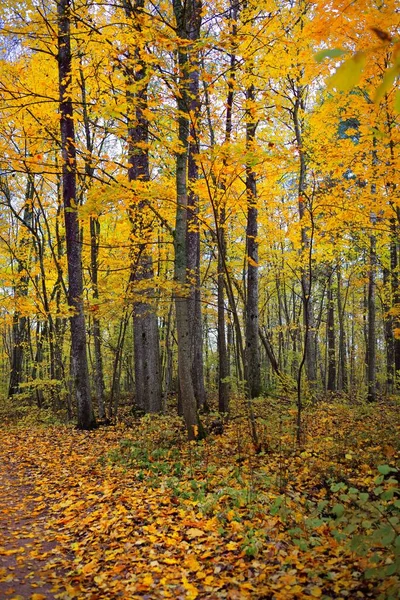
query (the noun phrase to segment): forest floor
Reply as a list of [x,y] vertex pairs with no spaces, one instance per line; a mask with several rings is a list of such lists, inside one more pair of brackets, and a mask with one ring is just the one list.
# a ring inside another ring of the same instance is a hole
[[40,423],[48,418],[40,412],[19,423],[4,423],[0,428],[0,598],[17,600],[74,599],[90,600],[181,599],[278,600],[312,598],[354,600],[358,598],[398,598],[400,594],[400,403],[390,400],[371,406],[361,404],[325,403],[308,407],[304,419],[304,439],[301,449],[296,445],[294,433],[295,410],[266,400],[256,403],[258,432],[265,451],[255,454],[248,433],[248,426],[239,402],[235,408],[236,416],[225,426],[223,435],[210,435],[203,443],[187,443],[180,419],[170,416],[127,418],[115,426],[101,428],[92,432],[78,432],[71,426]]

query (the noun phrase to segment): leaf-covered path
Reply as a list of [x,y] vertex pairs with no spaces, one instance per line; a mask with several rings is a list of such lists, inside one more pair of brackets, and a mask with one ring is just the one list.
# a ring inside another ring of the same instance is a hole
[[[178,422],[161,417],[134,422],[132,428],[107,428],[84,434],[69,427],[12,427],[0,429],[0,525],[3,536],[1,547],[0,593],[2,598],[85,600],[157,600],[161,598],[219,600],[278,600],[311,598],[336,599],[376,598],[397,586],[398,578],[389,574],[382,582],[364,576],[371,566],[369,546],[359,552],[365,537],[374,535],[375,565],[394,565],[392,548],[397,544],[395,536],[381,527],[381,518],[376,510],[386,510],[396,529],[396,483],[390,473],[397,475],[398,448],[389,440],[398,440],[398,408],[382,424],[382,415],[358,415],[344,408],[325,408],[309,419],[307,445],[299,451],[294,447],[292,434],[280,417],[275,423],[271,414],[263,434],[270,445],[267,453],[255,456],[247,442],[245,422],[231,424],[222,436],[212,437],[202,444],[188,444],[180,431]],[[349,531],[358,543],[351,551]],[[390,501],[379,499],[378,494],[389,492]],[[374,465],[385,462],[381,476]],[[375,482],[377,474],[382,479],[379,492]]]
[[14,467],[12,460],[3,461],[0,471],[0,576],[0,597],[4,598],[38,600],[53,599],[52,585],[50,581],[40,575],[43,568],[55,547],[55,543],[45,539],[44,534],[46,527],[46,509],[43,505],[42,498],[37,498],[32,492],[31,486],[21,484],[17,478],[13,475]]

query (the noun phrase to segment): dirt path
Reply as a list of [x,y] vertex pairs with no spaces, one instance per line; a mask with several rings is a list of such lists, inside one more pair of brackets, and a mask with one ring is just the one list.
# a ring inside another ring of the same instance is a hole
[[55,550],[54,542],[49,541],[46,532],[46,505],[42,498],[35,495],[29,485],[23,483],[14,475],[12,462],[7,461],[0,465],[0,598],[14,600],[53,600],[56,592],[52,592],[52,584],[42,572],[43,567]]

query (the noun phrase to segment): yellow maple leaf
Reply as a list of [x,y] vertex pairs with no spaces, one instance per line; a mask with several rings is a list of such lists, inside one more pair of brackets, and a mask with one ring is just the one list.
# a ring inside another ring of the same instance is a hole
[[153,583],[153,578],[151,574],[146,574],[142,581],[142,585],[147,586],[145,587],[150,587]]
[[195,600],[197,597],[199,593],[198,589],[192,584],[189,582],[185,575],[183,575],[182,578],[183,585],[184,587],[187,591],[187,599],[190,600]]
[[185,563],[185,565],[189,570],[196,571],[200,570],[201,567],[195,556],[191,554],[186,558]]
[[186,532],[187,537],[191,538],[190,539],[198,537],[206,535],[205,534],[205,532],[197,528],[189,528]]

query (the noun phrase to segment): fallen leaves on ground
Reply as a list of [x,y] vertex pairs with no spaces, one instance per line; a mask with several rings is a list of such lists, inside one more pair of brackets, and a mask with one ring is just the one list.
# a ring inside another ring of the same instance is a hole
[[[369,570],[385,565],[396,565],[396,536],[400,534],[394,511],[398,506],[399,492],[392,475],[398,477],[400,417],[396,402],[372,408],[325,403],[309,409],[305,421],[305,442],[299,449],[294,442],[294,413],[265,400],[257,405],[259,434],[266,452],[255,454],[247,434],[247,421],[239,416],[226,425],[224,433],[197,444],[187,442],[177,418],[154,416],[90,432],[79,432],[68,426],[34,427],[9,427],[0,429],[0,469],[2,478],[15,477],[22,491],[18,501],[19,512],[29,508],[30,530],[36,544],[16,547],[6,543],[0,547],[0,556],[11,552],[25,561],[40,558],[44,568],[33,576],[52,583],[54,597],[61,600],[80,599],[216,599],[243,600],[247,599],[344,598],[389,598],[400,581],[394,567],[383,580],[369,575]],[[378,508],[394,510],[384,514],[397,535],[378,536],[375,547],[365,545],[362,537],[375,533]],[[19,598],[10,578],[10,598]],[[361,540],[356,548],[348,544],[357,534]],[[37,593],[30,597],[35,600],[48,597]],[[11,576],[3,569],[0,580]],[[8,506],[1,505],[3,518]],[[41,516],[46,513],[45,528]]]

